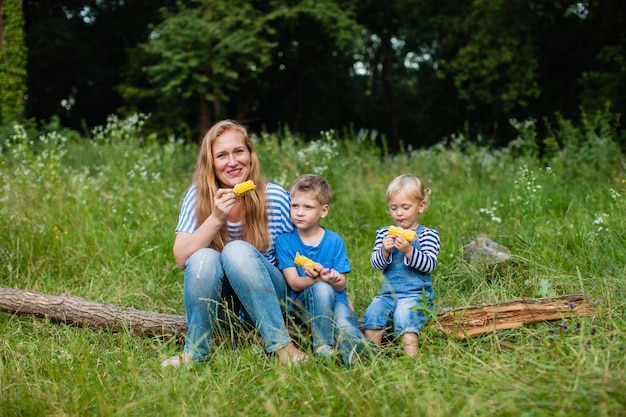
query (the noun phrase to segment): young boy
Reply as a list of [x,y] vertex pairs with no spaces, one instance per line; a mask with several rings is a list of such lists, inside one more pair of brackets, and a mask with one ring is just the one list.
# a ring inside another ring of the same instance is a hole
[[[370,354],[373,343],[364,337],[359,329],[357,316],[350,306],[346,293],[346,274],[352,271],[343,239],[338,234],[319,225],[319,221],[328,215],[332,191],[327,181],[317,175],[308,174],[297,177],[290,190],[290,218],[295,227],[293,232],[279,236],[276,241],[276,251],[278,264],[290,289],[290,298],[297,312],[309,318],[313,341],[314,357],[329,359],[333,357],[336,345],[346,365],[352,365],[366,354]],[[297,254],[316,262],[305,270],[294,262]]]

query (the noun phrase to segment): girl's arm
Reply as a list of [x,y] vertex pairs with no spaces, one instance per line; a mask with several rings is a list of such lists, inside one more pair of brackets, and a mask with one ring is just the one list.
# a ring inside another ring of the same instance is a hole
[[377,270],[384,270],[391,262],[391,257],[390,248],[387,248],[388,244],[387,240],[387,234],[388,228],[382,228],[377,231],[375,242],[372,251],[370,261],[373,268]]
[[422,272],[429,273],[433,271],[437,265],[437,258],[440,247],[440,239],[437,231],[430,229],[424,228],[418,237],[420,245],[420,250],[413,248],[413,250],[410,257],[405,257],[404,263],[408,266],[414,268]]

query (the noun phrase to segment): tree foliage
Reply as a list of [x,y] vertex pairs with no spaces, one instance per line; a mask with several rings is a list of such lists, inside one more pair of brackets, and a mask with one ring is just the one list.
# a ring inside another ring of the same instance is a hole
[[0,0],[0,124],[4,123],[21,121],[24,115],[26,87],[26,68],[27,52],[24,40],[24,20],[20,0]]
[[153,128],[195,140],[213,120],[225,117],[237,118],[255,130],[287,128],[309,138],[326,129],[365,129],[383,134],[392,150],[428,146],[461,132],[475,139],[486,137],[503,145],[518,135],[510,120],[536,120],[538,129],[549,129],[557,114],[573,121],[582,117],[582,113],[610,110],[623,118],[626,114],[626,4],[618,0],[447,0],[443,1],[411,0],[384,2],[369,0],[116,0],[23,0],[29,58],[27,116],[43,120],[57,114],[70,128],[102,123],[109,113],[152,113]]
[[[270,85],[264,77],[270,72],[286,73],[286,63],[292,55],[315,56],[304,46],[311,42],[320,43],[320,38],[333,40],[330,47],[343,52],[350,48],[355,34],[356,25],[345,17],[347,12],[335,2],[327,1],[322,5],[318,2],[304,1],[287,4],[277,1],[261,2],[214,0],[196,0],[187,5],[180,4],[175,11],[164,10],[163,20],[152,28],[149,40],[139,46],[141,59],[139,63],[145,72],[148,82],[144,91],[126,89],[125,97],[131,101],[139,97],[152,97],[167,108],[171,116],[189,120],[187,109],[195,109],[199,117],[199,133],[203,132],[213,120],[231,116],[245,122],[253,106],[267,90],[278,90],[280,85]],[[293,69],[307,72],[316,66],[305,62],[297,62]],[[182,104],[182,109],[173,111],[174,103]],[[307,32],[305,28],[312,27],[318,32]],[[305,32],[307,36],[298,35]]]

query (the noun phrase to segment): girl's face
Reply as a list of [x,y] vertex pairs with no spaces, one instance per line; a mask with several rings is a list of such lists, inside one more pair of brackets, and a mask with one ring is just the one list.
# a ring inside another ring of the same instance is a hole
[[291,219],[295,227],[299,230],[303,231],[310,230],[316,227],[320,218],[326,217],[329,209],[328,204],[322,205],[318,202],[314,191],[299,191],[291,195],[290,212]]
[[227,130],[215,139],[212,145],[212,150],[214,169],[215,174],[221,187],[228,188],[232,188],[237,184],[245,181],[249,179],[251,168],[251,155],[241,134],[232,130]]
[[418,225],[418,218],[421,213],[423,213],[426,207],[426,201],[423,200],[419,201],[412,197],[407,195],[404,191],[399,191],[391,197],[388,203],[388,207],[391,215],[396,225],[405,229],[415,229]]

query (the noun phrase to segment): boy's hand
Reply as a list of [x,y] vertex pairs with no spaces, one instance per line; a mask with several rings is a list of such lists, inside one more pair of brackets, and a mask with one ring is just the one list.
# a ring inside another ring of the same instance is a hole
[[341,279],[341,275],[337,271],[333,269],[326,268],[321,271],[320,277],[320,281],[321,280],[330,284],[336,283],[337,282]]
[[315,279],[319,278],[323,270],[324,269],[322,265],[316,262],[313,268],[309,268],[304,271],[307,276],[313,279]]

